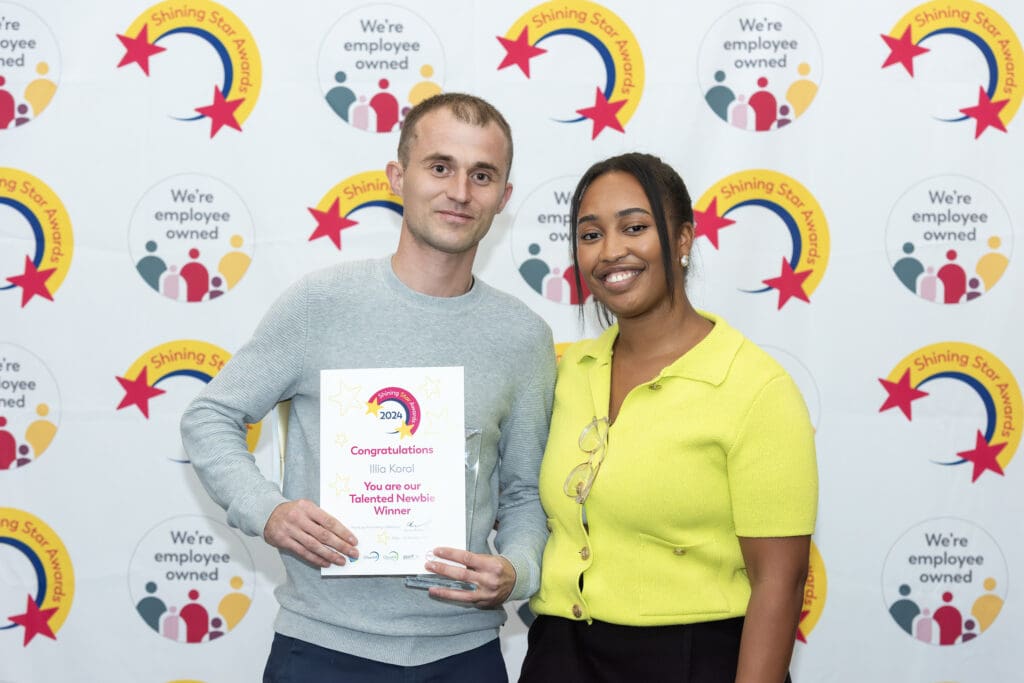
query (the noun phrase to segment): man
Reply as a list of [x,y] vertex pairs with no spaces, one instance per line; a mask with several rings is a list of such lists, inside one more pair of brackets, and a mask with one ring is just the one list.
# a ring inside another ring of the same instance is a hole
[[[473,278],[472,267],[477,246],[510,197],[511,134],[506,120],[489,103],[465,94],[442,94],[421,102],[406,117],[399,140],[398,161],[387,164],[387,175],[395,193],[403,198],[404,212],[398,248],[389,259],[347,263],[305,276],[274,304],[252,337],[190,406],[182,419],[183,441],[198,474],[211,496],[226,509],[229,523],[280,548],[288,579],[276,592],[280,607],[264,681],[409,680],[486,681],[506,679],[497,636],[504,619],[503,601],[528,597],[536,590],[547,527],[535,486],[546,437],[553,393],[554,355],[550,329],[520,302]],[[319,508],[319,373],[323,368],[464,366],[466,431],[468,449],[479,450],[479,475],[467,481],[469,550],[435,548],[435,556],[460,563],[464,568],[429,562],[425,569],[476,585],[474,591],[431,587],[429,593],[405,587],[402,577],[321,578],[320,568],[359,555],[358,539],[343,523]],[[278,401],[291,399],[283,493],[260,474],[246,448],[244,424],[259,421]],[[494,543],[499,555],[490,554],[487,538],[496,520],[499,524]]]

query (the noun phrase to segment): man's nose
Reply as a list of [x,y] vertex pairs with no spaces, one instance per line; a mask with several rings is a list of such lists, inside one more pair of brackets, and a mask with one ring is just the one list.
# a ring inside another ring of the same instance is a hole
[[470,195],[470,179],[468,173],[457,172],[453,174],[447,186],[447,194],[449,198],[461,204],[468,203]]

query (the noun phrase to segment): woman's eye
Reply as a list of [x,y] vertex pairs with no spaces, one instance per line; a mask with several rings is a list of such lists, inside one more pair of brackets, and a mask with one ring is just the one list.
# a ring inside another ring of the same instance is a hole
[[600,237],[600,233],[596,231],[586,231],[580,233],[579,237],[580,241],[592,241]]
[[637,233],[641,232],[647,228],[648,226],[641,224],[633,225],[627,227],[625,231],[628,233]]

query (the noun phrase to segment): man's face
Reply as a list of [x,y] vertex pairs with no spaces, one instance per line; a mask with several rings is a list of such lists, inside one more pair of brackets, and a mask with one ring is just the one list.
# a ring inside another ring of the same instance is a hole
[[415,135],[410,146],[408,163],[404,168],[397,162],[388,163],[387,172],[393,191],[403,199],[403,225],[418,246],[453,255],[474,252],[478,244],[488,231],[495,215],[503,209],[513,189],[507,181],[509,150],[504,134],[495,122],[482,127],[459,121],[445,108],[425,114],[416,125]]

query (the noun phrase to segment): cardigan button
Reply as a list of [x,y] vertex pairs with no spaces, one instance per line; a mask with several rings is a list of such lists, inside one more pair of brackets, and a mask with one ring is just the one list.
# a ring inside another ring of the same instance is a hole
[[685,555],[686,551],[685,549],[680,547],[677,547],[673,549],[673,553],[678,556],[680,556]]
[[579,552],[581,559],[585,561],[589,559],[590,553],[589,547],[584,546]]
[[653,391],[656,391],[661,389],[661,384],[657,382],[655,382],[649,385],[649,389]]
[[575,618],[578,618],[582,617],[582,609],[578,604],[574,604],[572,608],[572,613]]

